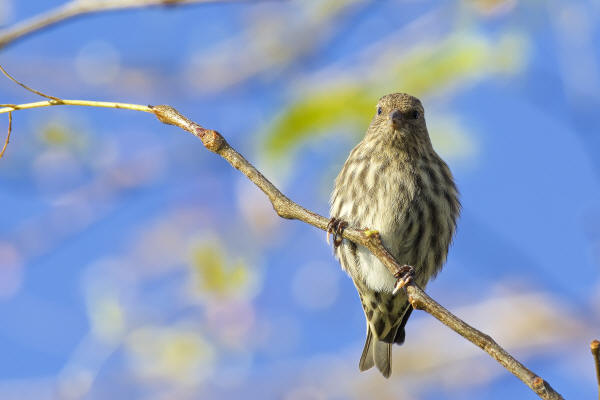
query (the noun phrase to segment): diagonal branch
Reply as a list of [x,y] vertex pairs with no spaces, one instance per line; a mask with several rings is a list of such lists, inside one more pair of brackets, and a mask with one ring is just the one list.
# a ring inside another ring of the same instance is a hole
[[[299,205],[288,198],[245,158],[228,144],[221,134],[216,131],[207,129],[181,115],[177,110],[168,105],[148,106],[132,104],[87,101],[81,100],[67,100],[59,99],[18,105],[11,104],[0,105],[0,113],[4,113],[31,108],[59,105],[79,105],[122,108],[153,113],[161,122],[176,126],[198,137],[207,149],[219,155],[245,175],[266,194],[278,215],[283,218],[299,220],[325,231],[328,229],[329,220]],[[425,311],[456,332],[482,349],[533,390],[540,398],[548,400],[557,400],[564,399],[548,383],[527,368],[496,343],[491,337],[472,327],[451,313],[430,297],[407,277],[407,269],[399,264],[383,245],[378,233],[372,230],[347,227],[342,234],[344,238],[369,249],[390,271],[404,286],[413,307]],[[598,363],[597,351],[594,357]]]
[[504,349],[490,336],[474,328],[450,312],[434,300],[420,288],[413,284],[409,284],[407,288],[407,292],[409,300],[415,309],[423,310],[430,314],[447,326],[468,340],[482,349],[533,390],[537,395],[543,399],[563,399],[562,396],[553,389],[550,384],[534,373],[517,360]]
[[0,31],[0,49],[11,43],[35,32],[72,18],[92,13],[155,6],[169,6],[195,4],[228,1],[226,0],[73,0],[65,4],[40,15],[33,17],[14,26]]

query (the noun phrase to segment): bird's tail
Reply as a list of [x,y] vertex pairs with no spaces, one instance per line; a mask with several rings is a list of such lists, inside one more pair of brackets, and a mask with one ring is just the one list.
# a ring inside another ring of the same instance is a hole
[[371,330],[368,326],[367,329],[367,336],[364,348],[359,363],[359,368],[361,372],[370,369],[375,365],[384,377],[388,378],[391,374],[391,351],[392,343],[387,343],[373,338]]
[[[405,341],[405,325],[413,310],[407,300],[405,304],[399,298],[400,302],[397,312],[392,314],[382,311],[376,307],[370,308],[365,301],[363,304],[367,321],[367,335],[363,351],[359,363],[359,367],[360,371],[364,371],[376,366],[383,376],[387,378],[391,375],[391,351],[393,342],[400,345]],[[393,320],[400,321],[399,323],[392,323]]]

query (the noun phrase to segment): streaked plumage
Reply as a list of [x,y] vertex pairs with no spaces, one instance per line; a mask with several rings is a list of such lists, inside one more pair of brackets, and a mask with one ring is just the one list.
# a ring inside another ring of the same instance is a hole
[[[422,287],[439,271],[445,261],[460,209],[457,191],[449,168],[433,149],[426,127],[423,108],[419,100],[407,94],[398,93],[385,96],[379,100],[376,113],[363,140],[352,150],[336,180],[331,199],[331,217],[340,219],[354,227],[378,230],[384,244],[400,264],[415,266],[415,282]],[[391,344],[404,342],[404,327],[412,310],[403,291],[391,296],[396,279],[367,249],[345,240],[334,250],[343,268],[352,278],[360,296],[367,322],[367,338],[359,366],[362,371],[375,365],[386,378],[391,374]]]

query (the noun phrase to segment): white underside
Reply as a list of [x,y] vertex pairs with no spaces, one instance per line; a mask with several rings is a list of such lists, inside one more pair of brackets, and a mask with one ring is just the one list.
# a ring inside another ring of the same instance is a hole
[[396,280],[387,268],[368,250],[361,246],[357,248],[357,253],[361,267],[360,270],[368,287],[375,291],[393,292]]

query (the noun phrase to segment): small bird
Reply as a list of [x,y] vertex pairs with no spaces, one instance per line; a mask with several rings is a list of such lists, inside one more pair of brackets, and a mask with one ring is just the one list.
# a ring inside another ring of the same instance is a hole
[[335,254],[357,288],[367,322],[367,336],[358,368],[363,371],[375,366],[387,379],[391,374],[391,349],[393,343],[402,344],[405,339],[405,324],[413,310],[403,290],[393,295],[396,279],[382,263],[364,247],[341,238],[345,226],[377,230],[384,245],[401,265],[406,264],[414,267],[414,282],[422,288],[439,272],[446,259],[461,207],[453,177],[447,165],[433,149],[424,118],[424,110],[420,100],[408,94],[397,93],[384,96],[378,102],[374,116],[364,138],[351,152],[336,180],[331,199],[329,234],[333,234]]

